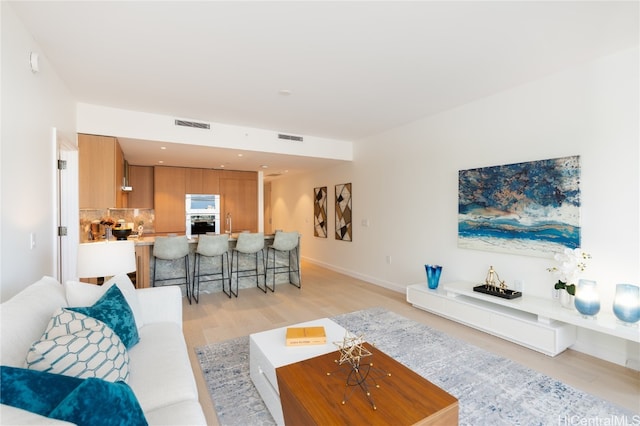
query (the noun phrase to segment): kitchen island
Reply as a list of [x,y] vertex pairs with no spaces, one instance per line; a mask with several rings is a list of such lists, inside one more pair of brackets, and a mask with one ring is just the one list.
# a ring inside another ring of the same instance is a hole
[[[156,237],[146,235],[141,238],[133,237],[128,238],[135,242],[136,262],[136,288],[142,288],[151,287],[153,274],[153,247]],[[200,282],[200,293],[213,293],[222,291],[222,281]],[[193,279],[193,268],[198,239],[196,235],[188,240],[190,249],[189,260],[190,270],[189,274]],[[173,268],[182,269],[183,265],[182,259],[171,262],[163,261],[158,266],[158,271],[165,275],[165,271]],[[289,277],[285,274],[276,274],[276,284],[289,283],[299,284],[297,274],[291,273]],[[255,287],[255,278],[240,278],[238,285],[239,289]],[[286,253],[276,252],[276,266],[286,266]],[[230,234],[229,243],[229,260],[231,260],[231,251],[236,245],[238,233]],[[265,234],[265,246],[263,253],[266,259],[267,247],[273,243],[274,234]],[[249,263],[253,263],[252,257],[245,259],[245,255],[240,258],[240,269],[246,269]],[[271,269],[267,276],[268,282],[272,282],[273,277]],[[298,259],[291,259],[292,262],[300,262],[300,250],[298,250]],[[235,276],[232,284],[235,289]]]

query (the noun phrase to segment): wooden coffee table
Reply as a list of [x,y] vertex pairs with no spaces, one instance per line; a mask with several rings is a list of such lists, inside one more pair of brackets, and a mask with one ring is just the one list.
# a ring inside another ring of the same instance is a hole
[[[337,365],[336,360],[340,358],[337,351],[280,367],[276,371],[285,424],[292,425],[458,425],[458,403],[457,399],[377,349],[365,343],[365,347],[369,349],[373,355],[362,359],[364,363],[373,363],[374,372],[369,374],[375,375],[379,387],[371,386],[371,397],[375,403],[375,411],[362,389],[355,387],[346,388],[346,379],[350,368]],[[377,371],[390,372],[390,376],[379,375]],[[348,397],[344,403],[345,390]]]
[[276,368],[310,358],[336,351],[336,347],[333,342],[343,340],[346,330],[338,324],[327,318],[322,318],[315,320],[293,325],[297,327],[322,326],[326,329],[327,343],[323,345],[295,346],[291,347],[285,345],[287,327],[283,327],[256,333],[250,335],[250,377],[269,411],[278,425],[283,426],[284,422],[276,373]]

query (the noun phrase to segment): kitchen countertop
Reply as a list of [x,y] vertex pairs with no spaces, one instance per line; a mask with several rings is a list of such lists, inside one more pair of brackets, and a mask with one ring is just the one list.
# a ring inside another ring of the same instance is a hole
[[[135,246],[153,245],[155,241],[156,235],[144,235],[141,239],[136,236],[131,236],[127,239],[135,242]],[[229,240],[231,242],[237,242],[238,233],[231,233]],[[198,236],[196,235],[188,239],[189,244],[194,244],[198,242]],[[265,240],[269,240],[274,238],[274,234],[265,234]]]

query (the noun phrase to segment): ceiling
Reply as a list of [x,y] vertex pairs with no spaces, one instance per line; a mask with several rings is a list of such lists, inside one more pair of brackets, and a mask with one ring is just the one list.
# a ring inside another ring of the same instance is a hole
[[[638,1],[631,2],[399,1],[309,2],[135,1],[19,1],[10,3],[51,64],[79,102],[209,122],[231,124],[294,134],[353,141],[493,94],[595,58],[638,45]],[[328,163],[307,158],[253,153],[246,158],[237,157],[236,151],[218,150],[214,154],[233,169],[248,170],[268,164],[265,174],[319,167]],[[159,148],[157,142],[122,140],[124,152],[132,164],[155,160],[148,154]],[[173,165],[199,164],[203,156],[202,147],[180,145],[180,154],[166,155]]]

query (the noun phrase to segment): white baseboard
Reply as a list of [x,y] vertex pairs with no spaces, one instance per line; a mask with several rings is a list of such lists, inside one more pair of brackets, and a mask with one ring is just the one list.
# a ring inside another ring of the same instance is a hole
[[406,287],[398,284],[394,283],[388,281],[380,280],[374,277],[358,273],[348,269],[340,268],[330,264],[306,257],[302,257],[305,261],[325,268],[366,282],[372,284],[400,293],[406,293]]
[[579,329],[578,336],[576,343],[570,347],[570,349],[619,365],[638,371],[640,371],[640,346],[636,343],[584,329]]

